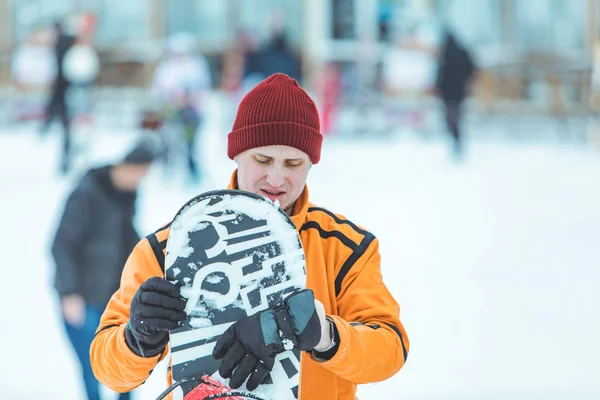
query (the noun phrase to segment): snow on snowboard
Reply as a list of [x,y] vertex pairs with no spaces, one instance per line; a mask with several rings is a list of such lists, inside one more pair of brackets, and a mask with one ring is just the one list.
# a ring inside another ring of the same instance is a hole
[[172,222],[166,249],[165,278],[181,287],[181,295],[187,302],[185,310],[188,316],[181,326],[170,333],[170,343],[174,399],[198,400],[216,398],[255,399],[294,399],[298,397],[300,354],[297,350],[288,350],[278,355],[274,368],[261,386],[252,393],[247,392],[244,384],[238,391],[227,388],[228,381],[217,373],[220,362],[212,358],[212,351],[218,339],[230,325],[242,318],[273,306],[279,306],[288,294],[305,287],[306,279],[304,252],[294,225],[285,212],[269,199],[247,192],[236,190],[219,190],[202,194],[188,201],[179,211]]

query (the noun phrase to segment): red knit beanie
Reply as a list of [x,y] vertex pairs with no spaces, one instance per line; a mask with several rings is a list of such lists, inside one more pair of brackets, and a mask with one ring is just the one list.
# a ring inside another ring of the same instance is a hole
[[258,147],[274,145],[283,145],[293,147],[306,153],[314,165],[319,161],[322,141],[318,112],[314,102],[295,80],[284,74],[276,73],[267,78],[250,91],[241,101],[232,130],[228,136],[228,155],[231,159],[246,150]]

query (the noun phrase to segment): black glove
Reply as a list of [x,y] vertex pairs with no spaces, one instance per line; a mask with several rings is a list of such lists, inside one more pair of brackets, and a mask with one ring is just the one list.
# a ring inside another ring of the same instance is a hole
[[315,307],[315,300],[313,291],[309,289],[305,289],[297,292],[285,299],[284,305],[276,310],[277,325],[282,334],[285,339],[289,339],[297,349],[304,351],[311,351],[320,342],[321,336],[321,325],[319,317]]
[[125,332],[125,338],[129,348],[138,355],[144,357],[153,357],[163,351],[169,340],[169,331],[178,327],[180,322],[184,320],[187,316],[184,311],[186,303],[180,296],[180,288],[174,284],[160,277],[152,277],[144,282],[138,289],[131,302],[130,309],[130,315]]
[[258,386],[273,368],[276,355],[284,351],[284,346],[278,334],[274,309],[268,309],[242,319],[230,326],[218,340],[213,351],[213,357],[217,360],[223,358],[219,368],[220,375],[225,378],[231,378],[229,386],[234,389],[238,389],[250,375],[246,388],[251,391],[257,388]]
[[[218,360],[223,359],[219,368],[220,375],[225,378],[231,377],[229,384],[230,388],[238,389],[249,376],[246,388],[251,391],[255,390],[273,368],[276,355],[289,348],[295,347],[301,350],[311,350],[320,342],[321,330],[320,321],[315,309],[313,292],[309,290],[303,290],[287,298],[282,306],[274,309],[268,309],[240,320],[234,324],[219,338],[213,351],[213,357]],[[284,345],[289,340],[290,346]]]

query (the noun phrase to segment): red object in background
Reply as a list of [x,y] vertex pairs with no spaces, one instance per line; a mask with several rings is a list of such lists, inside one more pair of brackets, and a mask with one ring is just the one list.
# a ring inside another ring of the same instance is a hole
[[78,127],[76,128],[88,127],[94,125],[94,120],[93,116],[87,113],[84,113],[73,116],[72,124],[76,126]]
[[341,79],[339,69],[333,64],[328,64],[325,68],[321,81],[321,95],[322,99],[321,120],[321,130],[324,136],[331,133],[338,107],[341,90]]
[[[232,391],[232,389],[212,379],[208,375],[204,375],[202,378],[203,382],[195,388],[184,397],[184,400],[205,400],[205,398],[211,395],[222,394],[227,393]],[[227,399],[234,400],[245,400],[240,397],[226,397]]]
[[80,12],[70,15],[69,17],[73,32],[72,32],[77,38],[79,43],[90,43],[95,33],[97,25],[97,18],[95,14],[91,12]]
[[81,34],[85,35],[90,37],[94,35],[97,24],[97,19],[95,15],[91,13],[86,13],[82,15],[81,20]]
[[144,130],[156,131],[160,130],[164,123],[164,116],[158,112],[148,111],[144,111],[140,123],[140,128]]

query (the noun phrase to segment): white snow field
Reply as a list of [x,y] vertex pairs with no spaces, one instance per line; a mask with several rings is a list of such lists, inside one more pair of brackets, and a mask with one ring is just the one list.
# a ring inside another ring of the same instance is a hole
[[[600,154],[588,148],[558,140],[520,141],[504,138],[471,140],[468,157],[460,166],[451,163],[444,141],[404,138],[396,141],[326,140],[321,163],[314,167],[308,179],[312,201],[342,214],[373,232],[380,239],[384,280],[401,305],[401,318],[410,336],[411,348],[406,367],[386,382],[360,386],[359,399],[393,400],[408,399],[600,399]],[[49,247],[67,193],[79,173],[61,179],[56,173],[59,139],[56,131],[46,140],[38,140],[33,127],[0,130],[0,210],[2,254],[0,341],[4,361],[0,363],[0,399],[84,399],[75,357],[63,331],[52,286],[53,268]],[[182,173],[166,182],[161,166],[154,167],[140,191],[137,225],[141,234],[146,235],[168,221],[185,201],[198,192],[225,186],[235,165],[225,156],[225,129],[208,128],[199,149],[210,181],[201,187],[185,187]],[[87,157],[79,158],[79,169],[117,158],[131,141],[131,133],[106,130],[88,134]],[[166,364],[162,362],[143,386],[135,391],[135,399],[154,399],[164,389]],[[105,388],[106,400],[115,396]]]

